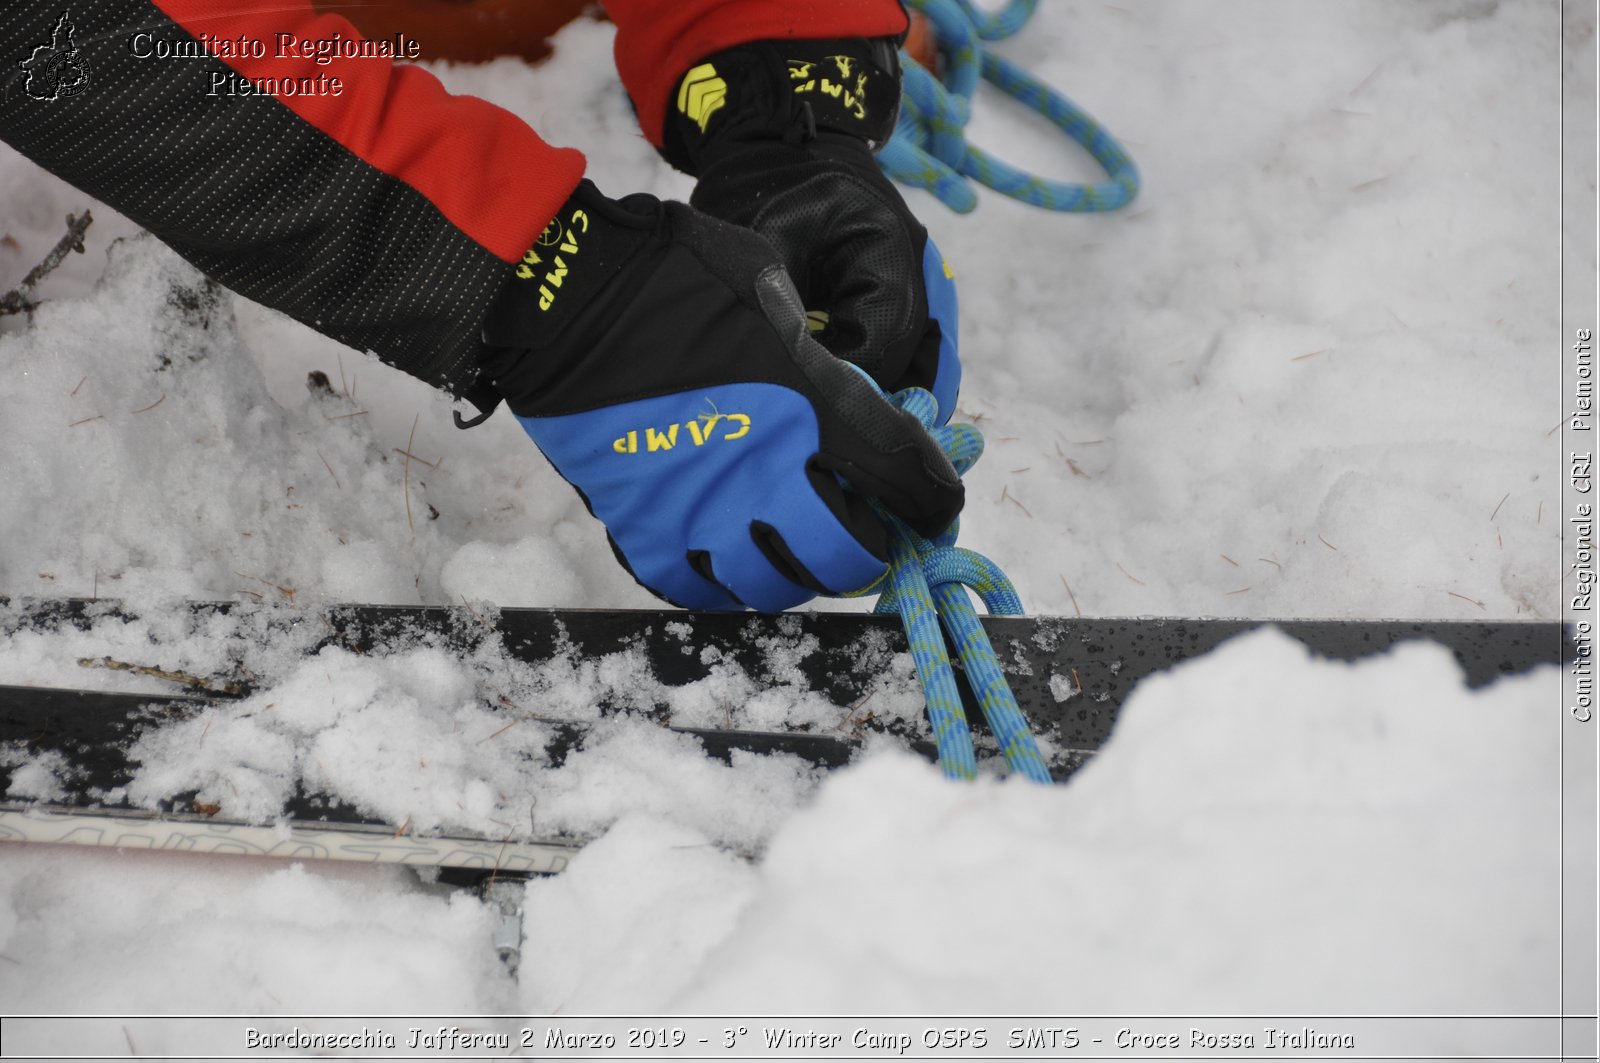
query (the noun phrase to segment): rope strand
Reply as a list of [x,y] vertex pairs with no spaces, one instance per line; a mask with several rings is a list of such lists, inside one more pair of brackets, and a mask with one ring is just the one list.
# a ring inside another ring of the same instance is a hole
[[[976,592],[991,615],[1021,615],[1024,609],[1013,585],[994,562],[973,551],[955,546],[960,521],[932,540],[922,537],[892,516],[881,512],[891,531],[891,558],[886,577],[850,597],[881,592],[875,612],[900,614],[919,679],[923,685],[930,725],[937,745],[941,769],[948,778],[968,779],[976,777],[976,756],[945,638],[954,645],[986,720],[1013,773],[1043,784],[1053,781],[1035,739],[1000,666],[999,659],[965,590]],[[981,433],[971,424],[936,426],[937,404],[930,392],[914,387],[895,394],[890,400],[918,418],[964,476],[984,450]]]
[[[1140,188],[1139,172],[1131,157],[1109,132],[1080,107],[1015,64],[989,52],[982,42],[1008,37],[1020,30],[1034,12],[1037,0],[1016,0],[994,14],[981,13],[967,0],[908,0],[909,6],[926,15],[934,31],[945,67],[943,81],[903,52],[903,91],[901,113],[893,136],[877,157],[888,176],[910,186],[925,188],[957,213],[971,212],[978,202],[968,178],[1006,195],[1045,209],[1067,212],[1115,211],[1131,202]],[[967,142],[965,132],[979,80],[987,81],[1046,119],[1089,153],[1105,172],[1108,180],[1091,184],[1051,181],[1025,172]]]

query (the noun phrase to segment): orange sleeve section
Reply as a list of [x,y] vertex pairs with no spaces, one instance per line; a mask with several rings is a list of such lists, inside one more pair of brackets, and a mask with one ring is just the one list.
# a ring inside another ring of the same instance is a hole
[[645,137],[660,148],[667,109],[681,75],[702,58],[733,46],[758,40],[893,36],[906,31],[908,18],[897,0],[673,0],[604,0],[604,5],[618,28],[614,53],[619,74],[635,106]]
[[[306,0],[152,0],[158,7],[197,39],[262,41],[265,55],[222,55],[220,59],[241,76],[256,82],[277,78],[276,100],[375,168],[406,183],[430,200],[449,221],[496,256],[511,263],[519,259],[578,184],[584,172],[585,158],[577,150],[551,147],[516,115],[476,97],[451,95],[429,71],[385,58],[336,54],[317,56],[323,42],[364,40],[341,15],[317,15]],[[289,93],[282,81],[327,78],[322,93]],[[340,82],[339,95],[325,90],[334,78]]]

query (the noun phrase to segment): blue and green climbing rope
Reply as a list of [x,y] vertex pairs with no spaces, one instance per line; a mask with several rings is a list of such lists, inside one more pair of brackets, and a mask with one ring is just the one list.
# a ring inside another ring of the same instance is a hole
[[[970,212],[978,203],[969,178],[1006,195],[1045,209],[1067,212],[1111,211],[1127,205],[1139,191],[1140,179],[1136,164],[1115,138],[1076,104],[1011,62],[988,51],[983,43],[1015,34],[1033,14],[1037,0],[1014,0],[998,12],[986,15],[966,0],[908,0],[909,6],[927,16],[933,28],[945,66],[943,81],[903,52],[903,91],[900,116],[894,135],[877,157],[888,176],[907,185],[925,188],[958,213]],[[968,142],[965,133],[971,112],[971,101],[980,80],[987,81],[1048,120],[1081,146],[1105,169],[1107,181],[1090,184],[1050,181],[1022,171]]]
[[[883,514],[892,531],[890,567],[884,579],[857,594],[882,593],[874,609],[880,613],[900,613],[915,667],[926,694],[928,716],[944,774],[951,778],[974,778],[977,772],[975,753],[945,639],[947,631],[991,729],[1013,773],[1037,782],[1052,783],[1045,760],[1005,678],[996,655],[964,588],[973,588],[991,614],[1020,615],[1024,609],[1012,584],[992,561],[975,552],[955,546],[959,521],[930,541],[887,514]],[[897,393],[891,399],[919,419],[950,458],[958,473],[965,474],[982,454],[984,440],[972,424],[950,424],[936,427],[937,403],[928,391],[912,388]]]

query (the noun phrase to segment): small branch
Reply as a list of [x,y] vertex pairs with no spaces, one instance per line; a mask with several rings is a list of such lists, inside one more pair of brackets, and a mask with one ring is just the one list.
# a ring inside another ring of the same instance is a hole
[[218,696],[238,696],[243,692],[238,684],[229,682],[216,687],[206,679],[188,673],[163,669],[114,659],[108,656],[100,658],[79,658],[78,663],[81,667],[117,670],[169,681]]
[[1067,591],[1069,598],[1072,602],[1075,612],[1078,617],[1082,617],[1082,612],[1074,593],[1070,585],[1065,578],[1064,575],[1060,575],[1061,582]]
[[1353,88],[1346,94],[1353,97],[1374,80],[1383,69],[1385,64],[1381,62]]
[[84,253],[83,235],[92,222],[91,212],[87,208],[81,216],[66,215],[67,231],[47,255],[24,278],[18,287],[0,296],[0,315],[28,312],[34,309],[38,304],[30,298],[33,289],[40,280],[59,266],[69,252]]
[[339,489],[342,490],[342,485],[331,466],[325,458],[319,448],[317,452],[322,462]]
[[[265,579],[234,570],[234,574],[240,577],[257,582],[277,590],[281,596],[292,604],[297,593],[296,589],[284,585],[280,585]],[[253,592],[245,591],[241,593],[255,593]]]
[[396,448],[392,448],[394,452],[400,454],[409,460],[413,460],[431,469],[436,471],[438,467],[437,462],[430,462],[410,452],[409,447],[406,449]]
[[1001,500],[1007,500],[1013,503],[1019,508],[1032,520],[1031,511],[1017,499],[1009,494],[1008,484],[1002,488]]
[[403,487],[406,515],[413,543],[415,539],[415,529],[411,505],[409,487],[409,471],[412,458],[412,448],[414,441],[415,430],[420,419],[420,412],[414,419],[406,448],[402,452],[405,456],[403,475]]

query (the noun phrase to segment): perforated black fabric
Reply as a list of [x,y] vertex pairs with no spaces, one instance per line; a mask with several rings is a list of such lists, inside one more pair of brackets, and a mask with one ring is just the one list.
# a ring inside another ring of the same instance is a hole
[[[789,345],[794,362],[815,388],[829,397],[841,418],[873,448],[887,454],[914,446],[927,437],[913,417],[891,407],[883,397],[854,370],[834,356],[809,334],[804,307],[795,288],[781,270],[773,267],[756,279],[755,289],[765,315]],[[949,463],[942,460],[928,463],[930,470]],[[928,438],[928,446],[943,457]]]
[[891,41],[857,40],[756,42],[710,56],[705,63],[727,82],[725,102],[704,123],[676,110],[668,120],[664,155],[699,178],[690,202],[705,212],[757,231],[775,246],[808,309],[826,312],[828,322],[815,336],[829,351],[865,369],[882,388],[932,387],[939,368],[939,325],[929,319],[922,269],[928,234],[872,159],[872,147],[889,137],[899,97],[899,68]]
[[[754,148],[712,170],[696,187],[692,203],[762,234],[777,248],[807,307],[829,311],[829,327],[817,337],[827,348],[858,365],[887,385],[903,378],[926,307],[918,305],[919,277],[906,275],[914,268],[920,271],[920,249],[903,220],[881,191],[852,172],[802,150],[777,145]],[[757,174],[782,173],[782,187],[756,192]]]
[[511,269],[447,220],[420,192],[376,169],[270,97],[208,98],[206,75],[229,68],[214,58],[135,59],[128,42],[137,31],[151,32],[165,41],[195,41],[148,0],[102,0],[70,6],[88,79],[75,94],[52,100],[29,97],[17,61],[47,39],[63,8],[62,0],[6,0],[0,12],[0,138],[47,169],[146,227],[199,269],[229,287],[436,386],[461,394],[471,388],[482,346],[479,331],[486,309]]
[[832,352],[864,368],[883,388],[931,387],[937,368],[937,335],[928,314],[921,270],[927,235],[862,146],[834,138],[823,138],[801,147],[772,142],[748,144],[713,163],[697,185],[690,202],[712,214],[755,230],[774,244],[808,308],[828,311],[829,322],[816,338]]

